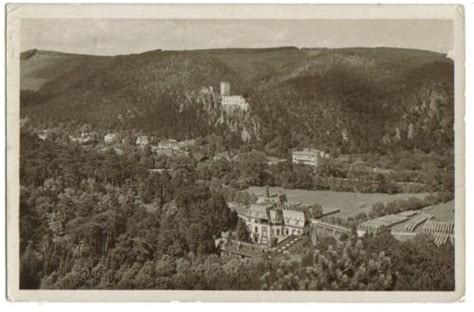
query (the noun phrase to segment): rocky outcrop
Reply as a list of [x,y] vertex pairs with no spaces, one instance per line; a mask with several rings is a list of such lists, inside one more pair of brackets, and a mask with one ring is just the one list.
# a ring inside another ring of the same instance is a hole
[[247,142],[259,139],[259,123],[256,117],[253,113],[251,109],[241,109],[237,107],[230,109],[223,107],[221,102],[221,98],[218,92],[214,91],[214,87],[204,87],[200,90],[187,93],[184,95],[185,100],[180,104],[179,111],[180,113],[184,113],[189,110],[193,109],[197,109],[201,110],[205,113],[207,120],[209,126],[216,128],[220,126],[226,126],[233,132],[238,133],[242,140],[242,141]]

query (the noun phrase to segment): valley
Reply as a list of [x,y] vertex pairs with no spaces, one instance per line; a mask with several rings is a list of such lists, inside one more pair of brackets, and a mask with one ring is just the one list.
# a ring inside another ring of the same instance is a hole
[[454,206],[454,105],[453,62],[445,54],[419,50],[390,48],[346,48],[342,49],[281,47],[264,49],[156,50],[138,54],[107,56],[80,55],[30,49],[21,54],[20,224],[21,287],[25,289],[67,289],[326,290],[452,290],[454,286]]

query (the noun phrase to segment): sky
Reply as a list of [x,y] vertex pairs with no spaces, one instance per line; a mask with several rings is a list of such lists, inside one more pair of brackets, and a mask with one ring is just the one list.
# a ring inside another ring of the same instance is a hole
[[321,20],[207,20],[187,19],[183,20],[143,19],[32,19],[21,21],[21,50],[37,49],[86,54],[103,55],[112,55],[136,53],[159,49],[172,50],[226,48],[256,48],[286,46],[307,47],[394,47],[419,49],[440,52],[449,54],[453,47],[453,29],[452,20],[367,20]]

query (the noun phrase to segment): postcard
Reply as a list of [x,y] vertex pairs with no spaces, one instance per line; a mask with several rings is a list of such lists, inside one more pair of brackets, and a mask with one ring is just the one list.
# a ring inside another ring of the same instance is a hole
[[71,5],[11,4],[7,6],[7,297],[13,301],[162,301],[345,302],[450,302],[463,299],[465,286],[464,213],[464,14],[462,5]]

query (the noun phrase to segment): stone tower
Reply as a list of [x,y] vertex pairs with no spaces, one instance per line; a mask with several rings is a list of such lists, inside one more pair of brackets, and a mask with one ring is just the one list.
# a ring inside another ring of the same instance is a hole
[[228,82],[224,82],[224,81],[220,83],[220,95],[223,96],[229,96],[230,94],[230,83]]

